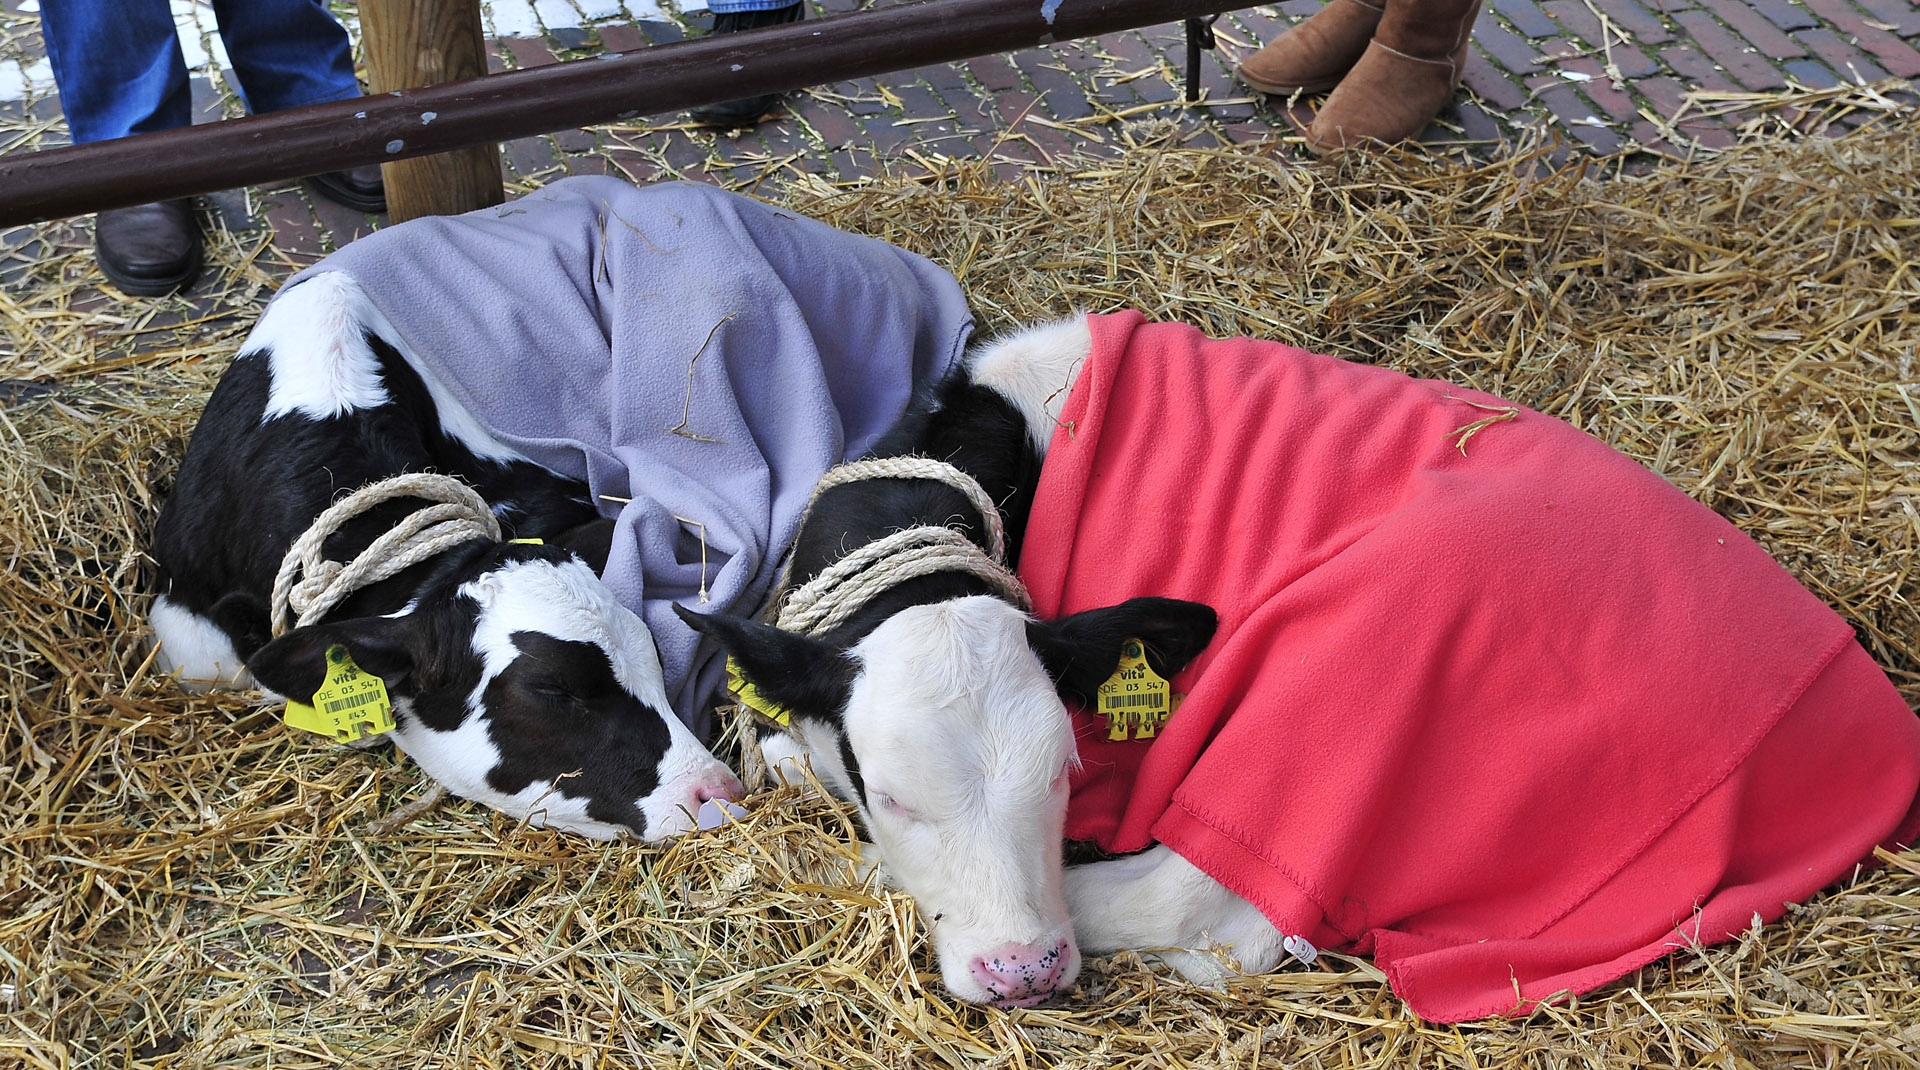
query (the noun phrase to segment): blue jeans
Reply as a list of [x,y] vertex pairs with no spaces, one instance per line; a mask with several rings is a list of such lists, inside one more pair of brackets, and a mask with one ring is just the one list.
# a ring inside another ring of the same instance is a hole
[[[82,143],[190,125],[191,104],[187,70],[167,0],[42,0],[41,20],[44,40],[73,142]],[[260,113],[350,98],[358,95],[348,36],[319,0],[212,0],[218,26],[249,111]]]
[[801,0],[709,0],[708,9],[715,14],[763,10],[772,10],[790,6]]

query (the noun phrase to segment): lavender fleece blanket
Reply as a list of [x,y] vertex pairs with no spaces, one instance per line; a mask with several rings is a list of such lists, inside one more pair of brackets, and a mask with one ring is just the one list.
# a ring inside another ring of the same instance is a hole
[[924,258],[748,198],[690,182],[637,187],[613,178],[575,176],[502,206],[455,217],[425,218],[375,232],[293,277],[288,288],[320,272],[345,271],[355,278],[412,349],[497,438],[554,471],[585,480],[617,528],[604,578],[618,597],[642,616],[655,637],[675,711],[704,737],[709,700],[721,682],[721,659],[671,612],[671,602],[696,605],[704,576],[712,604],[750,614],[766,599],[814,483],[829,466],[864,452],[896,418],[916,388],[942,375],[961,353],[973,323],[955,278]]

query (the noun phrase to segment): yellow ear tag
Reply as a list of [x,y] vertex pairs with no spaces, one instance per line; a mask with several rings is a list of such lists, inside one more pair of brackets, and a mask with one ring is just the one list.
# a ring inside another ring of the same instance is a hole
[[744,679],[736,660],[730,657],[727,662],[727,688],[736,696],[740,703],[761,716],[784,728],[790,726],[791,714],[787,709],[763,697],[752,684]]
[[544,540],[537,538],[517,538],[508,540],[508,544],[519,544],[544,545]]
[[288,701],[283,719],[289,726],[349,742],[395,729],[392,707],[383,679],[357,668],[343,645],[335,644],[326,652],[329,664],[326,680],[314,695],[311,704]]
[[1126,642],[1117,671],[1097,690],[1097,712],[1108,720],[1108,740],[1153,739],[1171,714],[1173,705],[1170,684],[1147,664],[1142,643],[1135,638]]

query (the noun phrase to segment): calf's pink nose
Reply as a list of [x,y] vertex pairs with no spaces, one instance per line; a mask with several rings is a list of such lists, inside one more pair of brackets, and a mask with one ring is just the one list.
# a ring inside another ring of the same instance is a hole
[[730,775],[723,775],[703,781],[694,787],[694,797],[699,802],[717,799],[737,802],[745,796],[744,786],[737,778]]
[[1071,953],[1068,941],[1061,939],[1050,945],[1040,944],[1031,945],[1009,944],[991,953],[975,958],[970,967],[971,974],[994,998],[995,1005],[1002,1007],[1029,1007],[1037,1005],[1053,994],[1066,970]]

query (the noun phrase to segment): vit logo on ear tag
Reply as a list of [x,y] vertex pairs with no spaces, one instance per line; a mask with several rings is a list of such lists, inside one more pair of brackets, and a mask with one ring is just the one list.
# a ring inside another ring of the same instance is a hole
[[1147,664],[1142,642],[1132,638],[1126,643],[1116,672],[1097,690],[1097,712],[1108,721],[1108,740],[1153,739],[1171,714],[1173,705],[1170,684]]
[[791,714],[787,709],[763,697],[752,684],[745,680],[736,661],[730,657],[727,663],[727,687],[743,705],[755,713],[784,728],[790,726]]
[[326,680],[314,695],[311,704],[288,701],[283,719],[289,726],[348,742],[393,730],[392,706],[383,679],[357,668],[344,646],[336,644],[327,651],[329,665]]

